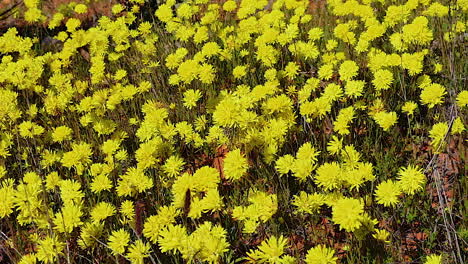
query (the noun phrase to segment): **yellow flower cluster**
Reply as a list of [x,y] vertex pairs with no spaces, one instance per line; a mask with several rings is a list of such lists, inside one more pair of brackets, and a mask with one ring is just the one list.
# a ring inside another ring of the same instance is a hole
[[172,186],[173,204],[176,208],[186,208],[183,210],[188,210],[188,216],[195,219],[200,218],[202,214],[211,211],[211,212],[222,209],[223,203],[217,188],[220,181],[219,171],[210,167],[203,167],[199,169],[192,175],[186,173],[176,179],[176,180]]
[[253,233],[261,222],[265,222],[269,220],[276,212],[278,207],[277,196],[273,194],[268,194],[264,192],[258,191],[253,191],[249,196],[248,200],[251,205],[245,206],[238,206],[233,209],[232,216],[237,220],[244,222],[243,233]]
[[305,181],[311,174],[315,167],[315,163],[317,162],[317,157],[320,152],[315,149],[310,142],[306,142],[298,150],[295,157],[288,155],[283,156],[277,159],[276,164],[276,168],[278,172],[282,175],[288,174],[291,171],[296,178],[301,181]]
[[385,206],[395,206],[398,202],[399,196],[403,193],[410,195],[412,195],[416,192],[422,190],[424,185],[426,182],[426,178],[424,174],[421,169],[417,166],[410,165],[406,168],[400,168],[397,181],[389,180],[380,183],[377,187],[375,191],[376,200],[378,204],[382,204]]
[[316,171],[316,175],[314,180],[317,185],[327,191],[329,190],[340,189],[343,187],[353,189],[358,189],[367,181],[372,181],[376,178],[373,172],[373,166],[371,163],[361,162],[361,154],[355,150],[354,146],[350,145],[338,150],[340,159],[340,163],[336,162],[327,162],[318,167]]
[[281,236],[279,237],[272,236],[267,240],[265,240],[259,245],[257,250],[253,250],[248,253],[247,259],[248,263],[295,263],[296,259],[291,256],[287,255],[283,255],[284,251],[287,247],[288,240]]
[[[70,258],[104,252],[139,264],[164,254],[160,262],[229,263],[240,256],[252,263],[336,263],[340,257],[318,237],[295,255],[290,247],[292,230],[282,230],[285,221],[297,222],[309,217],[326,217],[339,227],[340,234],[350,232],[359,239],[370,238],[389,242],[389,231],[374,228],[379,210],[401,210],[396,206],[403,195],[411,196],[423,190],[428,180],[417,162],[404,155],[394,161],[395,180],[386,173],[387,156],[376,152],[397,149],[417,137],[429,141],[433,154],[443,153],[450,137],[464,138],[468,97],[460,72],[466,54],[458,50],[468,29],[466,22],[468,0],[451,3],[427,0],[381,1],[330,0],[318,6],[307,0],[212,0],[158,1],[157,10],[146,9],[151,5],[142,0],[133,0],[110,6],[109,16],[99,15],[92,24],[82,18],[95,10],[89,0],[62,5],[58,13],[46,15],[40,0],[25,0],[22,15],[29,24],[51,29],[49,37],[27,37],[27,32],[12,27],[0,36],[0,219],[23,234],[35,232],[18,252],[24,256],[10,262],[29,263],[74,262]],[[247,240],[257,240],[257,248],[234,245]],[[427,263],[441,262],[441,256],[427,256]],[[71,241],[77,241],[79,253],[70,252]],[[254,237],[269,237],[261,242]],[[104,257],[103,262],[114,261]]]
[[228,179],[238,180],[239,179],[246,173],[249,166],[248,167],[248,162],[246,158],[242,156],[239,149],[235,149],[235,150],[229,152],[226,156],[224,160],[223,171],[224,169],[225,177]]
[[162,252],[170,252],[174,253],[179,252],[186,261],[201,261],[209,263],[217,263],[219,259],[227,250],[228,244],[226,240],[227,233],[220,225],[214,225],[210,222],[205,222],[189,235],[185,227],[178,225],[170,225],[162,230],[159,235],[158,242],[160,248]]

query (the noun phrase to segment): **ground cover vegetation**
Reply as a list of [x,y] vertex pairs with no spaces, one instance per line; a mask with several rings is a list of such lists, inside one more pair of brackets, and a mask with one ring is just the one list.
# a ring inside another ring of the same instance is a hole
[[113,3],[105,15],[94,10],[98,1],[63,1],[54,11],[44,11],[45,1],[25,0],[11,8],[1,16],[15,16],[25,23],[1,29],[0,51],[0,262],[10,263],[414,263],[465,263],[467,244],[466,117],[468,103],[467,0],[340,0],[318,1],[292,0],[221,0],[155,1],[133,0]]

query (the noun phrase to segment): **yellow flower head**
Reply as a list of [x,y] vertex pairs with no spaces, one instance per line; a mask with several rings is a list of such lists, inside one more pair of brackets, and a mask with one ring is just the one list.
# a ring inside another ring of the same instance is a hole
[[375,232],[372,236],[376,239],[386,243],[390,243],[390,239],[389,241],[388,239],[390,235],[390,234],[387,230],[381,229],[376,229]]
[[397,116],[396,112],[388,112],[382,111],[377,113],[373,115],[373,117],[377,124],[385,130],[383,131],[388,131],[397,121]]
[[343,80],[348,81],[350,80],[358,74],[359,67],[358,66],[354,61],[348,60],[342,63],[339,69],[340,79]]
[[432,254],[428,256],[427,255],[426,262],[425,260],[424,264],[442,264],[442,255]]
[[306,213],[311,214],[316,213],[319,209],[324,203],[325,197],[321,194],[318,193],[308,194],[302,190],[299,195],[294,195],[293,201],[292,204],[297,207],[298,207],[296,211],[296,212],[301,213]]
[[449,127],[447,123],[445,122],[440,122],[435,124],[434,124],[432,128],[429,132],[429,135],[431,139],[432,137],[431,145],[433,148],[434,153],[438,153],[443,150],[443,147],[445,142],[445,138],[447,134],[449,131]]
[[130,240],[130,234],[126,231],[124,229],[120,229],[112,232],[111,236],[110,234],[108,241],[109,239],[108,245],[111,250],[112,250],[112,254],[117,255],[122,254],[125,252],[125,248],[127,247]]
[[461,134],[464,130],[465,132],[465,127],[462,120],[460,116],[459,115],[454,121],[452,125],[452,133],[455,134]]
[[91,219],[96,222],[99,222],[115,214],[115,208],[112,204],[105,202],[101,202],[94,206],[94,207],[91,212]]
[[464,90],[466,91],[461,91],[457,96],[457,105],[461,108],[468,106],[468,90]]
[[305,261],[306,264],[336,264],[337,262],[337,257],[334,256],[335,252],[332,248],[329,248],[323,245],[318,245],[308,250]]
[[87,6],[84,4],[77,4],[74,9],[75,12],[79,14],[83,14],[87,12]]
[[81,25],[81,21],[79,19],[75,18],[69,18],[67,22],[66,23],[67,31],[71,33],[72,32],[76,31],[77,28]]
[[230,0],[226,1],[223,5],[223,8],[224,10],[229,12],[234,11],[237,7],[236,1],[232,0]]
[[236,66],[233,70],[233,75],[235,79],[240,79],[246,75],[247,73],[247,67],[242,65],[238,65],[240,66]]
[[144,258],[145,258],[149,257],[151,250],[151,246],[148,244],[140,240],[137,240],[137,241],[129,246],[127,255],[126,256],[131,262],[132,263],[139,263],[143,264],[144,262]]
[[199,90],[195,90],[191,89],[184,92],[184,99],[183,97],[184,102],[184,106],[190,109],[196,106],[197,104],[197,102],[202,96],[201,92]]
[[240,149],[236,149],[231,151],[225,156],[223,169],[225,174],[226,179],[229,179],[238,180],[243,176],[245,175],[249,166],[248,163],[247,159],[241,154]]
[[423,104],[428,105],[429,108],[433,108],[435,105],[440,104],[443,102],[443,97],[446,93],[445,87],[439,84],[435,83],[434,83],[423,89],[420,95],[421,101]]
[[412,101],[408,101],[407,103],[406,101],[402,108],[402,111],[406,113],[411,116],[411,114],[412,116],[414,111],[417,107],[417,104],[416,103]]
[[315,180],[314,180],[317,185],[325,190],[332,190],[340,187],[342,182],[341,180],[342,176],[341,177],[342,171],[340,166],[337,162],[333,162],[331,163],[326,163],[317,168],[316,173]]
[[426,177],[422,171],[422,169],[417,166],[415,166],[409,165],[409,166],[405,168],[401,168],[398,173],[398,183],[400,184],[400,188],[404,193],[412,195],[413,194],[418,191],[422,190],[426,181]]
[[385,70],[381,69],[382,70],[378,70],[374,75],[374,78],[372,82],[372,83],[375,87],[377,91],[389,89],[393,81],[393,74],[389,70]]
[[72,131],[69,127],[65,126],[58,126],[60,127],[56,127],[52,133],[52,140],[55,142],[62,142],[71,138]]
[[280,263],[281,257],[283,255],[284,251],[287,247],[288,240],[282,236],[278,237],[272,236],[267,240],[263,241],[260,245],[257,250],[252,250],[247,253],[249,262],[262,263]]
[[345,89],[345,94],[350,97],[355,98],[361,96],[364,90],[364,86],[366,85],[366,82],[361,80],[350,80],[346,82]]
[[53,237],[48,236],[42,240],[39,241],[38,247],[36,255],[38,260],[42,261],[46,263],[52,263],[59,259],[59,254],[61,254],[65,247],[65,243],[61,242],[56,236]]
[[353,232],[361,226],[361,220],[363,219],[364,207],[363,203],[359,200],[352,198],[345,198],[347,197],[339,199],[333,206],[332,209],[332,219],[334,223],[339,225],[340,229],[344,229],[349,232]]
[[33,122],[29,121],[24,121],[18,126],[20,135],[23,137],[30,138],[40,135],[45,131],[43,127]]
[[398,197],[401,193],[400,185],[396,182],[391,180],[387,180],[379,184],[376,189],[375,192],[377,203],[382,204],[385,206],[395,206],[398,201]]

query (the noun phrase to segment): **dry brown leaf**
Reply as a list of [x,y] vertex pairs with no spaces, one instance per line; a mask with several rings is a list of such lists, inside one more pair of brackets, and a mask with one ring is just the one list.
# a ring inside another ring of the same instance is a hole
[[219,171],[220,177],[224,182],[225,178],[224,171],[223,169],[224,159],[229,151],[226,145],[221,145],[223,146],[218,147],[216,151],[216,155],[212,163],[213,167],[215,168]]

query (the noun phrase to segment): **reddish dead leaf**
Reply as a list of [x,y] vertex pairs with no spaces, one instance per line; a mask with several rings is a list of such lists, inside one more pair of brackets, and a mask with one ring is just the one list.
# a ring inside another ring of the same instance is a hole
[[309,1],[309,6],[308,8],[309,12],[315,12],[320,9],[324,7],[326,3],[327,2],[322,0],[320,1]]
[[423,243],[422,242],[427,239],[428,235],[424,232],[419,232],[419,230],[413,226],[408,231],[408,232],[404,234],[403,235],[401,240],[400,255],[402,259],[409,262],[413,260],[414,257],[417,257],[418,252],[421,248]]
[[137,201],[135,205],[135,230],[137,234],[138,235],[140,236],[142,232],[143,226],[143,224],[142,215],[145,210],[145,203],[142,201]]
[[423,232],[412,232],[414,233],[409,233],[406,235],[402,244],[410,251],[412,251],[417,250],[418,246],[419,245],[420,245],[423,240],[427,239],[427,234]]
[[91,58],[89,53],[86,48],[82,47],[81,47],[79,48],[78,49],[78,50],[80,54],[86,61],[90,62],[90,60]]
[[302,252],[304,249],[304,244],[305,242],[304,237],[294,234],[288,237],[291,245],[289,249],[293,254]]
[[450,189],[446,191],[445,194],[446,195],[448,200],[451,201],[453,201],[454,193],[453,189]]
[[459,161],[459,157],[456,157],[453,155],[448,154],[444,153],[442,153],[438,155],[437,163],[439,168],[443,171],[445,175],[454,175],[459,173],[458,166],[457,158],[458,158]]
[[245,245],[250,246],[256,246],[260,245],[263,240],[263,238],[259,236],[258,237],[246,240],[243,241]]
[[3,0],[1,1],[0,2],[0,8],[3,8],[8,5],[11,4],[12,0]]
[[389,221],[385,220],[387,219],[382,219],[381,221],[380,219],[378,226],[380,227],[378,228],[384,229],[388,229],[390,225]]
[[210,158],[204,153],[203,153],[199,155],[194,162],[195,167],[198,168],[199,168],[211,163]]
[[335,243],[333,247],[334,247],[336,254],[337,252],[338,258],[342,258],[346,255],[347,251],[343,249],[346,245],[345,243]]
[[226,145],[221,145],[223,146],[218,147],[216,151],[216,156],[213,160],[213,167],[217,169],[218,170],[220,174],[220,177],[224,182],[225,178],[224,171],[223,169],[224,159],[229,151]]
[[191,201],[191,193],[190,189],[187,189],[185,194],[184,205],[183,211],[185,216],[187,216],[188,215],[190,211]]
[[221,145],[221,146],[217,148],[216,153],[217,156],[221,156],[225,157],[226,155],[229,151],[226,145],[225,144]]
[[[454,201],[455,192],[454,194],[453,179],[459,174],[461,165],[459,151],[455,148],[452,147],[456,145],[453,140],[449,142],[448,153],[440,153],[437,157],[436,164],[434,168],[434,173],[432,177],[436,183],[436,187],[431,187],[427,190],[432,196],[433,200],[432,207],[437,209],[441,204],[451,206]],[[443,201],[439,201],[441,194],[443,198]]]
[[219,212],[216,211],[211,214],[211,215],[213,219],[219,219],[220,217],[220,216]]
[[330,119],[329,118],[325,118],[323,124],[323,130],[326,135],[330,135],[333,131],[333,125]]
[[363,126],[359,126],[361,127],[357,127],[354,129],[357,135],[363,135],[367,132],[367,128]]
[[425,240],[427,238],[427,234],[423,232],[418,232],[420,233],[414,233],[415,240],[416,239],[420,241]]
[[225,160],[221,157],[217,157],[213,159],[213,167],[216,168],[219,172],[220,178],[224,181],[225,179],[223,167],[224,162],[222,161]]
[[[333,224],[326,218],[322,218],[320,226],[325,232],[327,239],[331,239],[333,240],[336,236],[335,229],[334,231]],[[330,241],[331,240],[327,241],[330,242]]]

